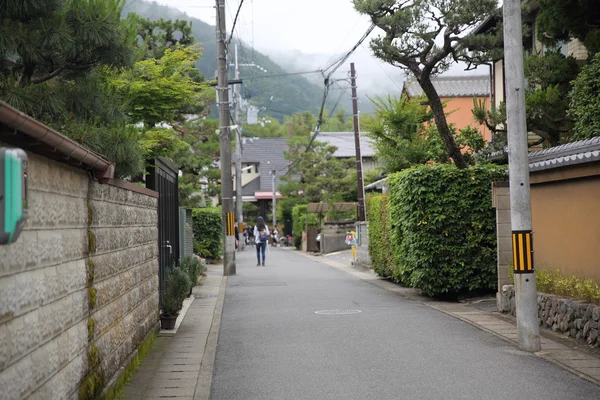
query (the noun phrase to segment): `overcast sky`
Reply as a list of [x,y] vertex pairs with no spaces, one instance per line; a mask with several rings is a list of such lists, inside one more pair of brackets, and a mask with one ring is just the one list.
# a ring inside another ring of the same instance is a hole
[[[242,40],[250,42],[254,39],[255,48],[262,51],[287,49],[298,50],[307,53],[330,53],[339,52],[353,45],[367,29],[370,23],[368,17],[362,16],[355,11],[350,0],[244,0],[236,30]],[[211,24],[215,25],[215,2],[210,0],[158,0],[159,3],[170,5]],[[240,0],[226,0],[227,27],[229,32]]]
[[[318,69],[324,67],[338,55],[350,49],[362,36],[370,25],[369,18],[358,13],[354,8],[351,0],[244,0],[235,30],[235,35],[243,41],[269,56],[290,72]],[[355,62],[357,71],[359,94],[388,94],[399,95],[404,81],[404,74],[399,68],[388,65],[374,57],[369,48],[369,39],[362,44],[347,62]],[[157,0],[157,2],[177,8],[214,26],[216,17],[214,0]],[[240,0],[226,0],[227,31],[230,31]],[[454,66],[449,73],[454,74],[464,74],[463,67]],[[349,65],[344,65],[339,70],[339,75],[345,75],[349,69]],[[370,37],[374,37],[381,31],[376,28]]]

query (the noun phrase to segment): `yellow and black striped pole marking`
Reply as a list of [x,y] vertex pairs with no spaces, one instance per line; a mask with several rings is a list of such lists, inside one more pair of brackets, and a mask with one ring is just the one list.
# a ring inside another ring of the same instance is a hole
[[234,236],[235,232],[235,223],[234,212],[227,212],[227,235],[230,236]]
[[532,236],[531,231],[512,231],[513,257],[514,273],[530,273],[534,272]]

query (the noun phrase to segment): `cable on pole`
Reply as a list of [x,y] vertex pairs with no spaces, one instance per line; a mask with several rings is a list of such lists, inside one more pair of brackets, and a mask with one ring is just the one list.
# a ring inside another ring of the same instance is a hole
[[226,43],[226,47],[228,47],[231,41],[232,40],[236,25],[242,6],[244,2],[244,0],[241,0],[239,5],[235,16],[230,34],[230,36],[227,42]]

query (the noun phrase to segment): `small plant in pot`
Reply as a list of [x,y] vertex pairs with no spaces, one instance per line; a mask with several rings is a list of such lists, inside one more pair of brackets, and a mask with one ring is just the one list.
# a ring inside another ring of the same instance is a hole
[[197,285],[198,281],[198,277],[200,276],[203,267],[201,261],[197,257],[189,255],[191,256],[186,256],[180,260],[179,265],[181,269],[187,273],[191,283],[189,291],[187,295],[189,297],[192,293],[193,287]]
[[162,313],[160,317],[162,329],[174,329],[177,318],[183,306],[183,302],[189,292],[191,284],[188,274],[178,267],[174,267],[166,278],[165,286],[165,290],[163,298]]

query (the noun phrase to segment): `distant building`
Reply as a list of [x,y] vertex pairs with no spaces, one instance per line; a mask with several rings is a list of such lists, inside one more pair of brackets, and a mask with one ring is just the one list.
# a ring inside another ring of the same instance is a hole
[[[338,158],[350,158],[355,159],[356,155],[355,141],[354,132],[320,132],[316,140],[321,142],[325,142],[338,148],[334,154]],[[375,169],[378,165],[375,159],[374,141],[364,132],[360,132],[360,143],[361,155],[363,166],[363,170],[367,171]]]
[[[442,102],[445,106],[445,112],[447,116],[447,122],[453,124],[457,129],[461,129],[470,126],[474,127],[480,130],[485,140],[489,142],[491,139],[489,130],[484,126],[480,125],[475,119],[472,113],[474,105],[474,98],[476,101],[485,100],[487,110],[493,102],[490,90],[490,76],[486,75],[470,75],[466,76],[440,76],[431,80]],[[419,84],[416,80],[410,80],[405,83],[404,95],[410,98],[425,96]]]
[[[275,184],[277,188],[284,182],[280,179],[288,172],[288,162],[284,159],[284,154],[288,148],[288,138],[242,138],[242,198],[244,202],[254,202],[259,208],[259,213],[266,219],[270,219],[270,215],[272,211],[273,183],[273,178],[272,171],[275,170]],[[234,178],[234,192],[237,196],[237,191]],[[282,197],[280,193],[276,191],[276,195],[278,199]],[[235,177],[235,169],[232,165],[232,172]]]

